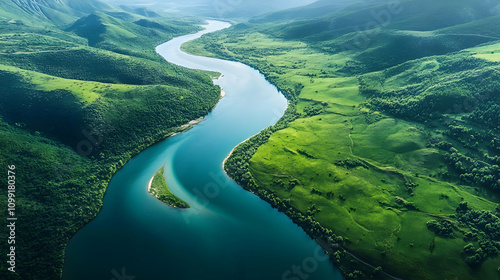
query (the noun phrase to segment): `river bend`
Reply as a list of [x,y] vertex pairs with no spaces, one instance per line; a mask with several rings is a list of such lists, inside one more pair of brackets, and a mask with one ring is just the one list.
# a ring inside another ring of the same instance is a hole
[[[300,279],[319,280],[329,280],[342,279],[339,273],[325,257],[318,245],[287,217],[256,196],[240,187],[226,176],[222,168],[222,161],[236,145],[265,128],[276,123],[286,110],[287,100],[258,71],[240,63],[189,55],[180,51],[180,45],[204,34],[226,28],[229,24],[210,20],[207,29],[196,34],[179,37],[157,47],[157,51],[170,62],[189,68],[216,71],[224,75],[214,82],[223,88],[226,95],[203,121],[187,132],[172,137],[147,149],[132,159],[113,176],[104,199],[102,209],[96,218],[78,232],[71,240],[67,248],[63,277],[64,280],[113,279],[127,279],[146,280],[161,279],[184,280],[198,279],[202,280],[296,280]],[[164,165],[168,184],[174,193],[191,205],[191,209],[181,210],[167,206],[149,194],[146,188],[151,177]]]

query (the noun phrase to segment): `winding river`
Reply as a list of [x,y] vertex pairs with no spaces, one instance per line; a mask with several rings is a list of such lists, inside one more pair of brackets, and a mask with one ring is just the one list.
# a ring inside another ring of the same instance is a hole
[[[225,175],[221,163],[234,146],[278,121],[286,109],[287,101],[258,71],[240,63],[189,55],[181,52],[179,48],[183,43],[199,37],[204,34],[229,27],[228,23],[210,21],[206,30],[199,33],[176,38],[157,47],[157,51],[170,62],[186,67],[220,72],[224,75],[214,82],[223,88],[226,95],[203,121],[187,132],[177,135],[147,149],[131,160],[112,178],[104,199],[103,207],[98,216],[75,235],[67,246],[63,280],[93,279],[138,280],[168,279],[177,280],[243,280],[247,279],[264,280],[287,279],[334,280],[343,278],[327,259],[318,244],[288,218],[251,193],[244,190]],[[191,205],[191,209],[181,210],[167,206],[148,194],[147,185],[151,177],[164,165],[168,184],[174,193]]]

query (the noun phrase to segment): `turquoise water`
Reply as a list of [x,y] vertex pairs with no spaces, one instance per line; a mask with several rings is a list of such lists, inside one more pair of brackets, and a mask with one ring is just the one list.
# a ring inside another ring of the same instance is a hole
[[[244,190],[225,175],[221,164],[228,153],[239,143],[276,122],[283,114],[287,105],[286,99],[257,71],[240,63],[187,55],[178,50],[181,44],[209,32],[228,27],[227,23],[211,21],[206,30],[197,34],[180,37],[159,46],[156,50],[169,61],[186,67],[220,72],[224,76],[215,82],[223,88],[227,94],[205,120],[187,132],[170,138],[142,152],[127,163],[112,179],[104,199],[104,205],[97,217],[74,236],[67,247],[63,279],[117,279],[153,279],[195,279],[218,280],[253,279],[258,280],[285,279],[293,280],[304,279],[318,280],[342,279],[337,270],[331,265],[318,245],[287,217],[251,193]],[[181,210],[169,207],[147,193],[147,184],[156,171],[164,165],[168,184],[174,193],[191,205],[191,209]]]

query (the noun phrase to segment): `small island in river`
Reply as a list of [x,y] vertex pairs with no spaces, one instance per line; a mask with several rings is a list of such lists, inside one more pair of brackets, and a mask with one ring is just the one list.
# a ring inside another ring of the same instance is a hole
[[148,187],[148,192],[157,198],[161,201],[170,206],[177,208],[190,208],[190,205],[173,194],[166,183],[164,175],[164,166],[158,170],[151,180]]

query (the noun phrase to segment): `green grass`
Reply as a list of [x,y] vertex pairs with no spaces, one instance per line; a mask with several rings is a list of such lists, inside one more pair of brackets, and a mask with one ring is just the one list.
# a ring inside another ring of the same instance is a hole
[[90,82],[78,80],[66,79],[43,74],[37,72],[25,70],[16,67],[0,65],[0,71],[5,71],[21,75],[26,83],[32,84],[34,89],[47,91],[64,90],[68,90],[82,102],[86,104],[91,104],[101,97],[106,92],[110,91],[123,93],[138,87],[133,85],[113,84],[107,84],[95,82]]
[[[476,274],[462,261],[460,249],[468,243],[460,239],[441,239],[434,251],[430,254],[429,245],[436,236],[426,228],[425,223],[433,218],[426,213],[451,217],[462,198],[478,209],[494,210],[496,204],[469,193],[451,184],[434,179],[440,167],[446,165],[442,156],[436,151],[421,147],[418,143],[424,143],[422,134],[413,127],[401,121],[397,126],[392,118],[369,125],[360,117],[354,119],[353,140],[355,147],[351,156],[349,133],[351,117],[323,115],[311,118],[296,120],[287,128],[272,135],[268,143],[261,146],[251,161],[250,169],[259,186],[269,188],[280,197],[292,199],[292,206],[305,213],[311,204],[317,205],[322,211],[314,216],[316,221],[350,240],[344,246],[375,265],[380,265],[390,272],[407,277],[414,275],[427,279],[443,279],[454,276]],[[361,167],[346,169],[335,165],[335,161],[353,157],[363,159],[376,166],[366,169]],[[398,170],[404,176],[419,184],[413,196],[408,195],[401,177],[383,172],[384,167]],[[395,196],[400,196],[415,204],[420,211],[402,209],[395,201]],[[291,190],[284,189],[276,181],[296,179],[301,183]],[[495,265],[485,264],[479,273],[483,277],[494,275]],[[304,150],[318,159],[310,159],[289,151]],[[328,192],[334,192],[334,198],[326,198]],[[442,267],[454,267],[454,271],[443,270]],[[312,189],[318,190],[322,195],[312,194]],[[439,199],[444,194],[447,199]]]
[[[69,18],[54,11],[45,10],[52,20],[30,13],[30,9],[23,11],[11,1],[2,1],[0,5],[0,160],[1,166],[15,165],[18,176],[16,195],[19,220],[30,221],[18,224],[16,237],[17,247],[16,279],[61,279],[65,247],[75,233],[97,215],[102,205],[102,199],[112,175],[132,157],[151,145],[185,129],[185,124],[210,112],[220,98],[220,88],[213,85],[212,78],[218,74],[192,70],[169,64],[155,52],[154,46],[175,36],[199,30],[198,21],[191,18],[173,17],[151,20],[139,15],[130,17],[133,21],[140,21],[141,25],[99,14],[106,28],[100,45],[89,46],[89,39],[56,27]],[[0,263],[0,279],[8,279],[14,275],[7,271],[7,262]],[[94,10],[89,5],[100,3],[89,1],[68,1],[80,8]],[[0,244],[1,251],[7,251],[7,242]],[[1,236],[8,235],[5,227],[0,230]],[[7,209],[6,200],[2,200],[0,207]],[[80,11],[77,17],[84,17],[89,13]],[[72,15],[64,26],[77,19]],[[1,190],[0,194],[6,197],[6,190]],[[80,31],[85,31],[85,26],[79,26]],[[70,8],[57,4],[62,9]]]
[[199,31],[200,27],[194,24],[200,24],[200,21],[193,21],[192,24],[185,24],[189,19],[182,21],[159,17],[160,18],[147,18],[137,15],[129,19],[127,18],[122,19],[99,12],[95,12],[78,20],[71,25],[67,30],[87,39],[90,46],[97,47],[118,53],[151,59],[159,61],[164,61],[155,51],[154,47],[178,35]]
[[473,52],[475,57],[495,62],[500,62],[500,43],[495,43],[497,44],[490,44],[483,46],[478,47],[469,49],[469,51]]
[[167,185],[164,175],[164,165],[160,170],[159,169],[152,179],[150,188],[148,191],[150,193],[161,201],[170,206],[178,208],[188,208],[191,206],[179,198],[174,194],[172,192]]
[[[487,261],[479,268],[469,267],[462,255],[462,248],[470,241],[465,241],[464,233],[471,229],[458,227],[454,230],[455,238],[440,238],[427,229],[426,222],[435,219],[449,220],[457,224],[455,213],[460,202],[465,201],[473,208],[494,212],[499,200],[498,196],[475,184],[459,182],[455,171],[446,159],[449,153],[430,145],[434,138],[449,141],[463,153],[481,158],[482,152],[494,156],[493,152],[471,147],[461,138],[446,133],[448,122],[458,122],[481,132],[481,128],[468,122],[463,111],[444,111],[450,119],[442,119],[426,115],[428,121],[417,121],[399,116],[391,116],[391,112],[370,103],[376,95],[389,102],[398,98],[412,102],[428,96],[445,96],[439,100],[445,106],[461,105],[454,98],[461,95],[467,96],[474,92],[480,98],[486,87],[476,81],[492,79],[488,69],[496,65],[472,57],[475,51],[478,55],[496,50],[496,46],[488,46],[449,56],[431,56],[361,76],[351,75],[345,70],[357,54],[342,52],[329,55],[300,41],[283,40],[258,32],[258,28],[241,31],[235,28],[186,44],[183,49],[197,53],[240,61],[256,67],[293,100],[300,117],[272,134],[250,159],[248,170],[259,189],[270,191],[283,200],[289,200],[291,206],[306,215],[312,204],[321,210],[312,216],[316,222],[345,238],[344,246],[356,255],[394,275],[407,279],[496,279],[500,258],[496,257]],[[411,194],[405,185],[409,182],[417,184]],[[343,165],[346,160],[358,161],[357,166]],[[315,116],[307,115],[311,107],[318,110]],[[404,199],[410,206],[399,204],[396,197]],[[491,132],[484,131],[485,139],[490,139]],[[441,94],[447,87],[450,93]],[[402,101],[398,108],[406,108]],[[375,90],[370,95],[366,89]]]

